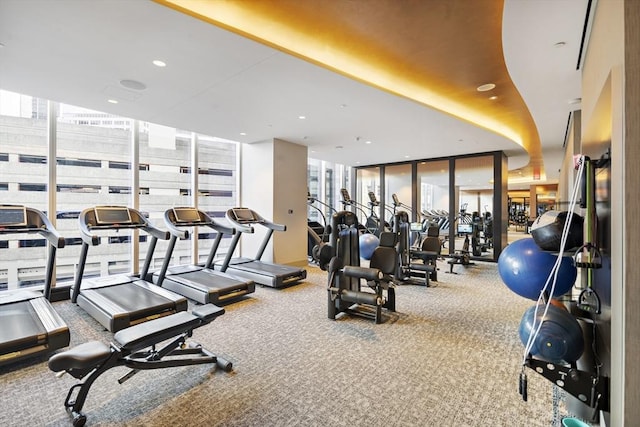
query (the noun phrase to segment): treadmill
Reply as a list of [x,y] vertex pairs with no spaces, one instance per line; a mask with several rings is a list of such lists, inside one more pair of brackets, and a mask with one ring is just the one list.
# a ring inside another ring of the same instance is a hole
[[[171,234],[169,244],[161,270],[152,274],[152,282],[201,304],[213,303],[219,305],[235,300],[245,295],[255,292],[255,284],[254,280],[238,278],[213,269],[213,260],[224,234],[231,235],[235,234],[235,229],[217,223],[205,213],[193,207],[176,207],[165,211],[164,217],[165,223]],[[207,227],[213,229],[217,234],[206,262],[203,266],[197,265],[182,265],[169,267],[177,238],[188,239],[188,232],[183,228]]]
[[18,205],[0,205],[0,234],[38,234],[46,238],[50,247],[46,268],[44,294],[36,291],[20,289],[0,291],[0,366],[18,361],[28,357],[49,353],[68,346],[70,341],[69,328],[53,308],[49,301],[51,293],[51,285],[57,248],[63,248],[65,242],[42,211]]
[[[115,332],[133,325],[164,316],[187,310],[188,303],[186,298],[182,296],[142,279],[147,276],[155,248],[158,239],[169,240],[169,233],[156,228],[135,209],[122,206],[96,206],[84,210],[78,218],[83,242],[71,299],[111,332]],[[94,233],[107,230],[122,230],[125,229],[139,229],[152,236],[140,276],[122,274],[82,280],[89,246],[98,246],[101,238]]]
[[[307,270],[296,267],[266,262],[260,260],[274,231],[286,231],[286,225],[277,224],[267,220],[251,209],[242,207],[228,209],[225,216],[231,223],[236,230],[226,256],[220,267],[220,271],[224,272],[229,271],[234,275],[247,278],[265,286],[279,288],[294,284],[306,278]],[[254,233],[253,225],[260,225],[266,227],[268,231],[254,259],[243,257],[231,258],[243,233]]]

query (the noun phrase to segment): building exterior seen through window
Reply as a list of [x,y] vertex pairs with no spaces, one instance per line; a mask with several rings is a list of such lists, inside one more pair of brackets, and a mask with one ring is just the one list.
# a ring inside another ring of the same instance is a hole
[[[84,209],[98,205],[119,205],[132,206],[133,188],[137,189],[139,208],[157,226],[164,228],[163,217],[165,210],[178,206],[193,206],[196,199],[200,209],[215,217],[222,217],[228,208],[237,205],[237,146],[235,142],[151,123],[141,122],[65,104],[57,104],[57,117],[48,117],[46,100],[0,90],[0,204],[19,204],[45,211],[65,240],[66,246],[57,252],[56,275],[58,286],[73,279],[82,243],[78,229],[78,215]],[[43,286],[47,251],[45,240],[34,234],[0,235],[0,289]],[[139,258],[136,262],[142,264],[149,242],[142,232],[135,241],[131,231],[103,232],[100,245],[90,250],[84,276],[95,276],[136,271],[131,261],[131,245],[139,245]],[[173,262],[187,263],[205,260],[215,236],[213,230],[199,229],[197,236],[197,252],[190,241],[177,242]],[[163,243],[157,246],[152,266],[159,268],[167,246]],[[56,132],[50,141],[48,133],[48,120],[56,120]],[[48,212],[51,191],[55,191],[55,216]],[[49,165],[55,161],[55,186],[49,181]],[[228,238],[219,248],[219,256],[223,256],[228,246]],[[198,169],[197,188],[192,188],[194,168]],[[55,148],[55,160],[48,155],[50,144]],[[137,141],[138,158],[134,157],[133,141]],[[197,154],[198,164],[194,167],[192,158],[194,150]],[[135,183],[132,166],[136,160],[137,178]]]

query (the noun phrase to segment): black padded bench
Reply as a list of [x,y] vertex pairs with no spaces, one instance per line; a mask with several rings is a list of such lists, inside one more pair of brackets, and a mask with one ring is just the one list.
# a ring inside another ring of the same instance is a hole
[[[92,383],[107,370],[117,366],[125,366],[133,369],[118,380],[121,384],[140,370],[163,368],[200,364],[213,363],[226,372],[231,372],[232,363],[218,357],[196,344],[185,345],[187,338],[191,336],[194,329],[209,323],[224,313],[224,309],[211,304],[196,307],[192,312],[180,312],[143,323],[121,330],[113,336],[113,342],[109,345],[96,341],[88,342],[52,356],[49,360],[49,368],[55,372],[65,372],[83,381],[71,387],[65,400],[65,406],[72,416],[74,427],[84,426],[87,418],[81,411]],[[171,339],[161,349],[156,349],[156,345]],[[170,360],[162,360],[166,356],[171,356]]]

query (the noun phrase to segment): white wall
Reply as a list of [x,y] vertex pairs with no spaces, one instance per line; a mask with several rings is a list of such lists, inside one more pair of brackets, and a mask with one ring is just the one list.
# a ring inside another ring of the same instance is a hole
[[[301,266],[307,264],[307,225],[306,221],[307,167],[307,147],[276,139],[243,145],[241,149],[241,205],[252,209],[268,220],[286,225],[287,232],[275,232],[261,260],[272,262]],[[255,227],[256,234],[243,236],[241,243],[241,256],[253,257],[258,250],[266,231],[263,227]]]

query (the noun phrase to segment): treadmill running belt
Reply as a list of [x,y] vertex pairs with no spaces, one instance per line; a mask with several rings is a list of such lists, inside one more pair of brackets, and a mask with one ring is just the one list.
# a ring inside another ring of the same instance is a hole
[[201,270],[197,271],[192,271],[188,273],[167,275],[166,279],[175,281],[188,286],[205,291],[209,289],[222,289],[230,291],[238,289],[243,289],[247,287],[246,283],[238,279],[224,275],[211,270]]
[[263,263],[259,261],[251,261],[251,262],[229,265],[234,269],[252,272],[262,273],[268,275],[272,274],[279,275],[287,275],[301,270],[298,268],[288,266],[271,264],[267,263]]
[[132,282],[127,284],[94,289],[102,295],[108,298],[128,312],[129,312],[132,318],[143,317],[147,311],[151,310],[156,313],[164,309],[169,310],[174,308],[175,303],[159,295]]
[[46,336],[46,331],[29,301],[23,301],[15,303],[0,306],[0,333],[1,353],[6,353],[32,347],[43,341]]

